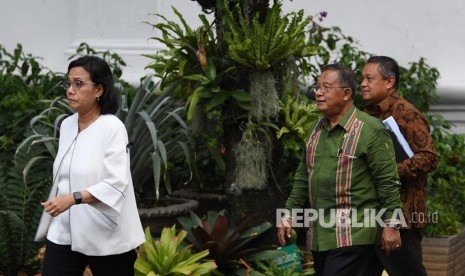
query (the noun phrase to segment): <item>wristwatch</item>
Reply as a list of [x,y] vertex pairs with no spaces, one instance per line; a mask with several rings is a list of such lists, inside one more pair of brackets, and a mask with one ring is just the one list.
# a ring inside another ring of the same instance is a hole
[[82,202],[82,197],[81,192],[74,192],[73,195],[75,202],[75,204],[81,204]]
[[395,223],[393,223],[388,226],[388,227],[393,228],[397,230],[400,230],[401,228],[401,223],[397,222]]

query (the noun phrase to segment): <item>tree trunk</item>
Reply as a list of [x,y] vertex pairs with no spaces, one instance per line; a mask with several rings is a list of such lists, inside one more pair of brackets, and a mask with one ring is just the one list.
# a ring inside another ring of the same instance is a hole
[[[248,119],[247,113],[236,106],[235,102],[231,101],[223,108],[223,118],[224,140],[226,151],[226,181],[224,185],[225,192],[228,196],[229,210],[234,220],[239,223],[248,215],[254,215],[256,224],[265,221],[270,221],[274,226],[276,218],[276,209],[283,207],[287,194],[283,186],[288,173],[283,171],[279,163],[282,156],[282,147],[277,140],[272,139],[272,145],[266,146],[272,149],[268,157],[269,161],[267,167],[269,174],[264,190],[243,190],[239,193],[235,192],[231,187],[235,180],[236,170],[235,154],[234,150],[241,140],[244,126]],[[227,44],[224,38],[224,33],[225,27],[223,24],[224,9],[226,8],[236,14],[234,7],[239,2],[246,19],[251,22],[255,15],[258,14],[259,21],[263,21],[268,10],[269,0],[260,0],[230,1],[230,7],[223,7],[223,0],[217,0],[216,7],[214,12],[217,37],[220,56],[227,56],[228,52]],[[239,88],[249,91],[249,79],[250,73],[247,69],[243,69],[230,79],[223,82],[221,86],[226,89],[235,89]],[[267,240],[268,242],[275,241],[276,233],[273,228],[273,231],[269,231]],[[273,133],[269,137],[276,137]]]

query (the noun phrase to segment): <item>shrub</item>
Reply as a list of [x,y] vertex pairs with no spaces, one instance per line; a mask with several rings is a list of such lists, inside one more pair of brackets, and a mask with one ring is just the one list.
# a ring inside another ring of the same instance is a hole
[[176,236],[176,230],[175,226],[163,229],[159,240],[154,240],[148,227],[145,231],[146,242],[141,247],[140,253],[134,265],[135,269],[135,276],[168,275],[209,275],[215,270],[216,266],[215,261],[204,260],[209,253],[208,250],[196,253],[192,253],[190,246],[185,246],[182,244],[187,234],[186,230],[181,230]]

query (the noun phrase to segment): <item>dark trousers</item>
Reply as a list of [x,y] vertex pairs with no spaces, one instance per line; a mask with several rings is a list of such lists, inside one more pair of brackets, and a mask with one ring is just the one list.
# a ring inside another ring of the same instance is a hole
[[361,245],[359,246],[352,246],[339,248],[326,251],[319,251],[321,252],[312,251],[315,271],[317,276],[371,276],[375,275],[378,268],[380,267],[374,251],[373,245]]
[[[421,245],[422,235],[421,229],[415,228],[410,229],[401,229],[400,232],[402,245],[400,249],[395,251],[388,256],[381,250],[381,246],[377,245],[375,250],[380,263],[388,273],[391,276],[426,276],[427,274],[422,262],[422,249]],[[380,273],[376,275],[382,275]]]
[[60,245],[47,241],[42,271],[42,276],[82,276],[86,266],[89,265],[92,272],[93,276],[105,276],[109,275],[122,276],[134,276],[134,263],[137,257],[135,250],[120,254],[105,256],[88,256],[78,252],[72,251],[70,245]]

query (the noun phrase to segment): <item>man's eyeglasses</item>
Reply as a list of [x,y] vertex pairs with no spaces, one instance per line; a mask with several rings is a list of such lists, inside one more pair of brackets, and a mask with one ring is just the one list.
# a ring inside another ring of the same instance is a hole
[[313,88],[313,91],[316,95],[316,93],[319,89],[324,94],[328,92],[332,89],[339,88],[347,88],[349,87],[336,86],[332,86],[324,85],[322,86],[317,86]]
[[90,82],[86,82],[78,80],[72,81],[66,80],[62,82],[62,87],[66,90],[67,90],[71,87],[76,91],[80,90],[82,86],[83,86],[86,84],[98,85],[96,83]]

